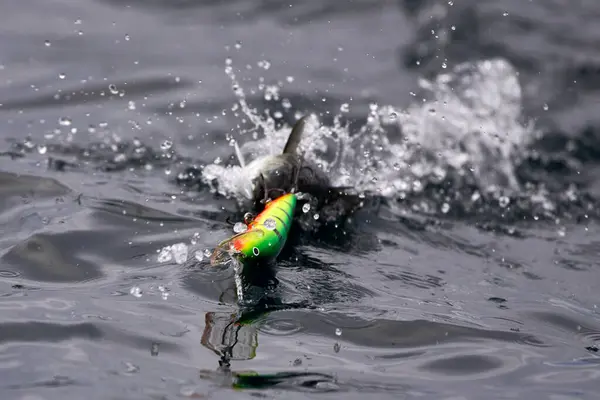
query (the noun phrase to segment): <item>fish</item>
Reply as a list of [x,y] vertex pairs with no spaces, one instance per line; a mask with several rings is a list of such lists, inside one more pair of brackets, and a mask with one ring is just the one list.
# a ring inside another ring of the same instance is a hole
[[360,196],[351,194],[352,187],[334,187],[325,171],[305,158],[303,154],[299,154],[299,146],[310,115],[305,115],[295,123],[281,153],[258,158],[247,164],[236,142],[236,155],[243,170],[242,175],[248,178],[242,184],[242,192],[246,198],[250,200],[254,211],[260,212],[267,199],[292,191],[311,197],[316,201],[316,210],[338,201],[335,208],[345,214],[358,206]]
[[294,213],[297,203],[296,193],[290,192],[267,202],[262,212],[253,218],[248,212],[246,216],[247,229],[219,243],[214,250],[210,260],[211,265],[223,264],[231,258],[236,260],[244,266],[253,265],[259,263],[271,263],[275,261],[286,243],[290,230]]

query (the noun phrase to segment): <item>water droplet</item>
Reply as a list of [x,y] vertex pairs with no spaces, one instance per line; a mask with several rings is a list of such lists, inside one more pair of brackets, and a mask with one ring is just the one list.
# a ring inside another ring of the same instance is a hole
[[264,225],[267,229],[272,230],[274,230],[276,227],[276,222],[274,219],[270,218],[269,217],[266,221],[265,219]]
[[165,140],[161,145],[161,149],[164,151],[166,151],[172,148],[173,144],[171,141],[167,140]]
[[133,286],[130,290],[130,294],[137,298],[143,297],[142,296],[142,292],[141,288],[137,286]]
[[69,126],[73,123],[72,122],[69,118],[65,117],[60,117],[58,121],[60,126]]
[[183,264],[187,260],[188,252],[188,248],[186,244],[182,243],[178,243],[171,246],[171,252],[173,255],[174,259],[177,264]]
[[245,232],[247,229],[247,225],[242,222],[238,222],[234,224],[233,230],[236,234],[237,233]]
[[336,328],[335,332],[336,336],[341,336],[342,334],[342,330],[340,328]]
[[306,213],[310,211],[310,205],[309,203],[305,203],[302,208],[302,210],[305,214]]
[[165,263],[171,261],[172,257],[170,246],[167,246],[162,249],[161,250],[157,257],[157,261],[161,263]]
[[336,342],[333,347],[333,349],[335,353],[339,353],[340,349],[341,349],[341,345],[337,342]]
[[266,60],[262,60],[264,61],[259,61],[257,64],[259,67],[264,69],[267,70],[270,68],[270,62]]
[[190,242],[193,246],[194,245],[198,244],[198,240],[200,236],[201,235],[197,232],[195,232],[192,236],[191,240],[190,238]]
[[118,90],[115,84],[111,84],[108,86],[111,93],[114,94],[118,94]]
[[38,145],[38,150],[39,154],[43,154],[42,155],[46,153],[47,151],[47,147],[44,145]]
[[58,75],[59,79],[64,80],[66,78],[66,74],[62,73],[61,73]]
[[257,247],[253,247],[253,252],[254,256],[258,256],[260,253],[259,249]]
[[508,206],[510,202],[510,198],[506,196],[501,196],[499,199],[499,206],[503,208]]
[[442,213],[444,213],[444,214],[448,213],[450,209],[450,205],[447,203],[443,203],[442,207],[441,208]]

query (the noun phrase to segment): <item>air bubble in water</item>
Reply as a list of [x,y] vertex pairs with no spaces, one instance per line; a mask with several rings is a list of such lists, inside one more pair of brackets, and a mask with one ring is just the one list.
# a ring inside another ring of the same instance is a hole
[[47,152],[47,147],[44,145],[38,145],[38,153],[43,155],[44,154]]
[[130,35],[128,34],[125,35],[125,40],[128,41],[130,40]]
[[247,225],[242,222],[238,222],[234,224],[233,231],[236,233],[241,233],[246,231],[247,229]]
[[242,46],[242,42],[241,41],[237,41],[235,45],[235,48],[239,50],[239,48],[240,50]]
[[509,197],[505,196],[501,196],[499,199],[499,206],[503,208],[508,206],[510,202],[510,201]]
[[136,109],[136,105],[134,101],[129,101],[128,104],[128,109],[130,110],[134,110]]
[[137,286],[133,286],[130,290],[130,294],[137,298],[143,297],[142,296],[142,292],[141,288]]
[[389,115],[389,119],[392,120],[396,120],[398,116],[397,113],[392,111]]
[[340,111],[343,113],[345,113],[349,112],[349,104],[347,103],[343,103],[340,107]]
[[318,215],[320,214],[316,213],[313,215],[313,219],[316,220],[318,220],[320,216]]
[[173,144],[171,141],[167,140],[165,140],[161,145],[161,149],[164,151],[166,151],[172,148]]
[[51,42],[49,40],[45,40],[44,44],[46,47],[50,47],[51,46]]
[[550,110],[549,109],[548,103],[547,105],[546,102],[543,106],[543,110],[546,111]]
[[62,73],[61,73],[57,76],[59,76],[59,79],[64,80],[66,78],[66,74]]
[[339,328],[336,328],[335,332],[336,336],[341,336],[342,332],[343,331]]
[[310,205],[311,204],[307,203],[303,205],[302,210],[305,214],[306,213],[310,211]]
[[116,86],[117,85],[111,84],[108,86],[111,93],[114,94],[118,94],[118,90]]
[[202,251],[199,250],[194,253],[194,255],[195,259],[200,262],[204,259],[204,255]]
[[274,230],[276,227],[276,222],[274,219],[270,218],[269,217],[266,221],[265,219],[264,225],[267,229],[272,230]]
[[210,257],[211,255],[211,251],[209,249],[205,249],[204,252],[204,256],[206,257]]

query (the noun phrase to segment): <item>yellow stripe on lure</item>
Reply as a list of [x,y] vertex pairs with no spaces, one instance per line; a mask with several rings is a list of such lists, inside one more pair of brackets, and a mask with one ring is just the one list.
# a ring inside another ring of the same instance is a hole
[[297,200],[295,193],[288,193],[266,203],[264,210],[253,219],[247,226],[247,230],[232,237],[218,244],[211,257],[211,265],[226,262],[228,255],[245,265],[250,263],[261,262],[267,263],[275,260],[286,243],[296,206]]

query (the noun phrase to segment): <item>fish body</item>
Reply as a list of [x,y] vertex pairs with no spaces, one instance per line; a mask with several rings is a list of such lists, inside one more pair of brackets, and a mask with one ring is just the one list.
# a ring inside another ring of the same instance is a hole
[[307,160],[298,153],[298,148],[306,126],[306,122],[309,116],[304,116],[294,125],[281,154],[270,155],[256,159],[246,164],[238,148],[237,156],[244,171],[243,175],[247,178],[244,182],[242,191],[247,199],[251,200],[255,210],[261,210],[265,200],[293,191],[311,196],[317,200],[318,208],[327,202],[343,197],[349,188],[338,188],[332,187],[330,179],[323,170],[313,163]]
[[247,230],[232,237],[220,243],[214,251],[210,261],[212,265],[225,261],[228,254],[245,265],[258,262],[268,263],[274,261],[281,251],[287,240],[297,202],[296,194],[288,193],[266,203],[264,210],[253,219],[247,226]]

